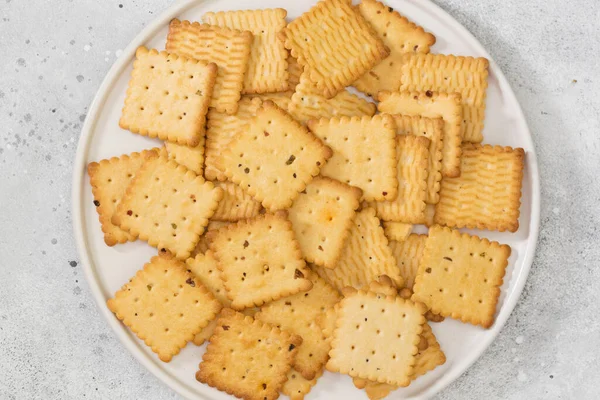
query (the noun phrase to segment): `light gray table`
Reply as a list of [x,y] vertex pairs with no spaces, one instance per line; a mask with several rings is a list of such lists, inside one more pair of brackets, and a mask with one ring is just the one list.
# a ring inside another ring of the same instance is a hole
[[[0,0],[0,399],[67,399],[96,398],[168,399],[178,397],[145,370],[121,346],[98,313],[79,266],[71,226],[71,170],[82,122],[97,88],[119,53],[141,28],[172,2],[165,0],[68,0]],[[495,343],[465,375],[441,394],[438,399],[600,399],[600,231],[600,0],[435,0],[475,34],[499,64],[515,90],[530,125],[538,153],[542,182],[542,223],[537,255],[521,300]]]

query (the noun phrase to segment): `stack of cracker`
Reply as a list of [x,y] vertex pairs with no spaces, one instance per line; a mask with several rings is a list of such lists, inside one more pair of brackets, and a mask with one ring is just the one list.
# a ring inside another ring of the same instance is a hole
[[[370,399],[378,399],[442,365],[447,360],[434,332],[444,328],[429,325],[448,317],[488,329],[493,324],[511,247],[456,231],[462,227],[515,232],[518,228],[524,150],[482,144],[488,69],[487,59],[429,53],[437,38],[396,11],[376,0],[363,0],[357,7],[344,0],[324,0],[290,23],[284,9],[209,12],[198,22],[172,20],[165,51],[138,48],[120,123],[121,128],[164,141],[164,146],[90,163],[88,169],[96,209],[107,246],[143,239],[159,252],[107,302],[112,312],[167,363],[189,342],[208,345],[196,375],[196,380],[243,399],[274,400],[281,393],[302,400],[325,370],[350,375],[356,387],[365,390]],[[427,234],[412,233],[414,224],[430,227]],[[346,89],[351,85],[365,94],[359,97]]]

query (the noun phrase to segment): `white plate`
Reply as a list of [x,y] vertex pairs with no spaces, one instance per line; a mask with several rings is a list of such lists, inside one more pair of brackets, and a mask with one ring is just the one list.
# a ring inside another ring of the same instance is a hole
[[[189,399],[229,399],[233,397],[196,382],[194,375],[204,349],[190,344],[169,363],[163,363],[112,314],[105,305],[106,300],[156,253],[155,249],[140,241],[110,248],[104,244],[86,172],[88,162],[156,146],[159,142],[119,129],[118,122],[135,51],[140,44],[163,50],[169,21],[174,18],[197,20],[207,11],[279,7],[287,8],[289,18],[295,18],[314,4],[316,0],[289,1],[275,0],[252,1],[248,0],[188,1],[176,3],[142,31],[125,50],[108,74],[95,97],[84,125],[76,156],[73,185],[73,210],[75,237],[86,277],[101,312],[125,347],[149,370],[175,391]],[[447,357],[447,363],[418,379],[407,388],[392,393],[389,398],[425,399],[434,395],[461,375],[487,348],[502,328],[518,300],[526,280],[533,258],[538,235],[539,217],[539,183],[538,168],[533,143],[520,107],[508,83],[496,64],[473,36],[450,16],[431,2],[422,0],[387,0],[386,3],[436,35],[437,41],[431,52],[488,57],[490,61],[490,72],[484,135],[486,143],[525,148],[526,154],[526,165],[523,183],[520,228],[516,234],[482,231],[477,234],[512,246],[512,250],[494,325],[486,330],[449,319],[440,324],[431,325]],[[348,376],[326,373],[307,398],[312,399],[366,399],[365,393],[354,388]]]

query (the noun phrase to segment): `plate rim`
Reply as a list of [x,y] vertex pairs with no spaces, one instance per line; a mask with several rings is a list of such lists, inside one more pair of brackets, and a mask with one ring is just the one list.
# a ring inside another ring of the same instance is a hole
[[[166,371],[158,366],[146,353],[140,351],[133,338],[128,335],[121,323],[105,305],[104,296],[101,289],[84,240],[83,210],[82,193],[86,170],[86,158],[98,117],[112,87],[122,72],[127,67],[139,46],[143,44],[178,14],[208,0],[178,0],[166,9],[138,33],[125,48],[120,56],[112,66],[98,88],[86,116],[78,143],[73,170],[72,189],[71,193],[74,239],[86,280],[98,309],[121,343],[136,360],[168,387],[180,395],[188,399],[199,398],[210,399],[204,394],[198,394],[176,380]],[[475,36],[446,11],[430,0],[406,0],[421,8],[428,9],[446,21],[451,27],[470,39],[477,51],[488,59],[502,90],[515,105],[516,117],[527,134],[524,139],[531,150],[527,150],[527,164],[531,177],[531,204],[529,233],[522,267],[518,276],[514,277],[515,285],[511,296],[504,299],[503,312],[499,313],[493,326],[488,332],[479,351],[475,354],[460,368],[452,369],[426,390],[425,396],[430,396],[440,392],[466,372],[486,351],[505,325],[517,304],[526,282],[533,263],[539,236],[540,214],[540,181],[536,150],[528,124],[519,101],[499,66]]]

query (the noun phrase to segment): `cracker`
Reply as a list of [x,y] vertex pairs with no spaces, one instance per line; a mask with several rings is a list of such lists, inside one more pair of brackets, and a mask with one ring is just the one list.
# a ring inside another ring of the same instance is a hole
[[231,224],[231,222],[219,221],[209,220],[208,226],[206,227],[204,235],[200,236],[199,240],[194,250],[189,257],[194,257],[198,254],[204,254],[208,251],[209,247],[208,248],[209,243],[208,236],[209,232],[214,231],[212,230],[217,230],[223,227]]
[[140,153],[135,152],[130,154],[90,163],[87,169],[94,198],[94,202],[104,236],[105,243],[109,246],[113,246],[118,243],[124,243],[128,241],[134,241],[137,237],[121,229],[117,226],[111,223],[111,219],[118,205],[133,177],[138,172],[147,154],[156,154],[159,148],[149,150],[145,150]]
[[248,66],[244,81],[243,93],[260,93],[284,91],[288,89],[287,52],[283,44],[277,37],[278,32],[286,26],[286,19],[287,11],[281,8],[271,9],[215,12],[206,12],[202,18],[203,22],[213,25],[243,31],[249,31],[253,34],[253,38]]
[[391,8],[376,0],[362,0],[357,9],[374,30],[377,35],[390,50],[390,55],[357,80],[354,85],[357,89],[371,96],[375,96],[379,91],[386,90],[396,91],[400,88],[401,78],[399,71],[401,67],[403,54],[410,52],[427,53],[436,40],[434,35],[424,31],[422,27],[415,24]]
[[371,208],[366,208],[356,214],[349,236],[336,267],[331,269],[314,266],[314,270],[333,286],[340,291],[348,285],[358,289],[378,279],[380,275],[386,275],[391,278],[398,288],[403,286],[403,280],[397,267],[379,220],[375,215],[375,210]]
[[423,253],[425,247],[425,243],[427,239],[427,235],[421,234],[411,234],[403,241],[390,241],[389,245],[394,256],[401,275],[404,279],[404,287],[408,288],[412,290],[414,282]]
[[221,309],[221,305],[208,290],[191,273],[187,272],[185,264],[170,256],[165,255],[154,257],[126,284],[106,303],[109,309],[159,356],[162,361],[168,362],[203,328],[212,320]]
[[500,290],[511,250],[509,246],[459,232],[446,227],[435,226],[430,228],[413,289],[412,300],[424,302],[433,313],[489,328],[493,323]]
[[213,180],[226,181],[226,175],[215,167],[216,161],[228,147],[232,139],[240,132],[247,130],[251,120],[258,110],[261,104],[261,100],[242,97],[238,104],[238,110],[234,115],[230,115],[224,112],[220,112],[215,109],[209,110],[206,137],[205,160],[206,165],[205,170],[205,176],[207,180]]
[[272,400],[278,397],[302,340],[299,336],[290,334],[268,324],[263,323],[229,309],[224,309],[217,323],[217,327],[214,334],[211,338],[196,374],[196,379],[201,382],[237,397],[249,400]]
[[294,91],[296,87],[300,82],[300,78],[303,72],[303,68],[300,65],[295,58],[290,55],[288,57],[288,90]]
[[419,116],[431,118],[443,118],[444,124],[442,155],[442,176],[455,177],[460,175],[461,140],[462,142],[461,129],[462,117],[461,96],[457,93],[448,94],[428,91],[424,92],[379,92],[378,96],[379,102],[378,107],[379,111],[392,114],[402,114],[412,116]]
[[318,378],[322,375],[322,371],[319,372],[316,377],[310,380],[305,379],[300,373],[296,371],[292,368],[288,373],[287,380],[284,384],[281,390],[281,393],[287,396],[292,400],[303,400],[306,394],[308,394],[312,388],[316,385]]
[[394,200],[398,192],[397,167],[398,162],[396,147],[396,129],[393,117],[389,115],[376,115],[372,117],[348,117],[314,120],[308,121],[308,126],[311,131],[333,149],[333,155],[326,165],[322,168],[322,174],[359,188],[363,191],[363,200],[370,201]]
[[382,294],[388,296],[396,296],[398,293],[398,289],[395,285],[391,278],[385,275],[381,275],[378,279],[370,282],[368,286],[368,290],[372,292]]
[[292,96],[289,106],[290,113],[297,119],[305,124],[309,119],[329,118],[339,116],[374,116],[376,109],[376,105],[346,90],[342,90],[332,98],[328,99],[318,92],[313,83],[308,80],[306,74],[303,74]]
[[216,161],[216,168],[224,172],[230,180],[239,185],[267,209],[272,211],[290,207],[294,199],[319,172],[325,161],[331,157],[332,151],[288,114],[271,102],[265,101],[247,130],[239,133],[220,157]]
[[203,135],[198,146],[192,147],[169,142],[165,142],[165,147],[168,154],[168,158],[171,159],[184,166],[198,175],[202,176],[204,167],[204,157],[205,139]]
[[477,58],[438,54],[420,54],[411,53],[403,55],[401,75],[402,80],[401,91],[423,91],[430,90],[442,93],[460,93],[463,112],[462,137],[463,141],[479,143],[484,139],[482,133],[485,115],[485,106],[489,61],[485,58]]
[[112,223],[156,247],[160,249],[165,248],[170,251],[178,258],[184,260],[188,258],[208,223],[208,219],[213,215],[223,194],[221,190],[189,170],[164,156],[150,154],[145,157],[145,161],[127,189],[112,218]]
[[205,62],[214,62],[218,67],[217,74],[210,106],[228,114],[234,114],[237,110],[244,82],[244,76],[247,71],[253,37],[252,33],[203,24],[197,22],[181,21],[174,19],[170,22],[166,46],[167,51],[193,58]]
[[426,322],[424,315],[426,308],[420,303],[414,303],[396,296],[389,296],[363,291],[359,291],[346,297],[339,303],[336,327],[333,336],[330,358],[326,366],[329,371],[347,374],[351,376],[399,386],[406,386],[410,383],[421,333]]
[[299,335],[303,338],[303,342],[298,351],[293,366],[305,379],[314,379],[327,360],[330,348],[316,319],[325,312],[325,310],[332,307],[341,299],[337,291],[316,274],[312,274],[310,278],[312,285],[312,290],[294,295],[264,305],[254,318],[273,325],[292,333]]
[[383,223],[384,232],[389,241],[404,241],[409,236],[413,229],[413,225],[399,222],[387,221]]
[[164,51],[150,50],[142,46],[137,49],[133,69],[119,123],[120,127],[138,134],[191,146],[198,146],[205,132],[206,116],[216,83],[217,67],[214,63],[205,64],[204,59],[200,61],[180,55],[170,54]]
[[394,115],[398,134],[405,135],[423,136],[430,140],[429,148],[426,203],[431,204],[436,204],[439,200],[439,196],[440,182],[442,178],[441,169],[442,171],[442,157],[444,122],[442,118],[429,118],[417,116]]
[[253,219],[241,221],[216,231],[209,245],[219,262],[218,266],[227,291],[227,295],[232,301],[232,307],[240,310],[248,307],[259,306],[267,302],[308,290],[313,286],[309,278],[310,271],[302,258],[298,244],[294,237],[291,224],[284,216],[267,214]]
[[359,200],[362,195],[360,189],[350,186],[329,178],[316,177],[296,199],[288,212],[296,237],[305,260],[327,268],[334,268],[343,248],[355,215],[355,211],[359,206]]
[[212,217],[212,220],[217,221],[223,221],[234,222],[243,219],[251,218],[257,216],[261,208],[260,203],[256,201],[238,185],[230,182],[215,182],[215,186],[223,189],[223,199],[221,200],[217,209]]
[[327,98],[331,98],[372,68],[383,59],[389,55],[389,50],[374,33],[369,25],[347,0],[328,0],[318,2],[314,7],[293,21],[285,28],[279,34],[286,47],[297,60],[321,94]]
[[293,92],[289,91],[285,91],[287,92],[269,93],[261,94],[257,95],[253,95],[252,98],[259,98],[262,102],[266,101],[270,101],[276,104],[280,108],[287,111],[289,110],[289,106]]
[[446,178],[441,181],[440,200],[436,206],[434,219],[436,223],[459,228],[463,227],[515,232],[519,226],[520,204],[525,152],[522,148],[516,148],[486,145],[467,144],[463,145],[463,156],[461,162],[461,176],[456,178]]

